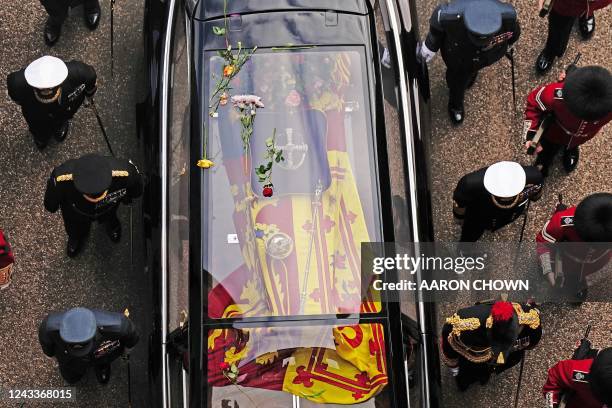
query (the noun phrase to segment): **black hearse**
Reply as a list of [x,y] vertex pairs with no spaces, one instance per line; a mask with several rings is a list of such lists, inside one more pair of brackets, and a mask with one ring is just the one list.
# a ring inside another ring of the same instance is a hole
[[144,141],[147,183],[144,204],[146,267],[154,279],[154,329],[149,338],[152,405],[161,407],[278,408],[351,405],[361,407],[437,407],[438,361],[431,335],[433,311],[417,299],[393,303],[361,288],[360,243],[371,241],[432,241],[425,147],[428,133],[429,93],[426,70],[414,57],[418,37],[415,4],[409,0],[146,0],[144,33],[146,52],[146,100],[138,106],[139,136]]

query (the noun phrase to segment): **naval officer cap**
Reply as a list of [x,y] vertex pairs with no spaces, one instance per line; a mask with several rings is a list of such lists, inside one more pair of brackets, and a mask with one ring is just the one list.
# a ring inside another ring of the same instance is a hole
[[59,333],[61,340],[65,342],[70,348],[71,355],[83,355],[87,354],[91,351],[94,339],[97,329],[97,325],[94,313],[90,310],[82,307],[78,307],[69,310],[65,313],[60,323],[60,328]]
[[464,12],[464,17],[465,25],[470,34],[477,37],[490,37],[499,31],[502,26],[502,9],[498,1],[494,0],[476,0],[468,4]]
[[489,193],[497,197],[504,198],[509,198],[518,195],[524,188],[526,184],[526,174],[524,169],[519,163],[507,161],[501,161],[488,167],[484,176],[484,187]]
[[95,154],[87,154],[76,160],[73,172],[73,180],[75,188],[81,193],[90,195],[104,192],[112,184],[112,169],[110,164],[108,158]]
[[48,89],[56,87],[62,84],[68,75],[68,69],[65,63],[61,59],[51,56],[44,56],[30,63],[24,71],[26,82],[31,86],[38,89]]

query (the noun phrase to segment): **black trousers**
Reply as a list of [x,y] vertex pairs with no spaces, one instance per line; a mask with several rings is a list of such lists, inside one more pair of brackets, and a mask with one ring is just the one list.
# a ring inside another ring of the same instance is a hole
[[100,9],[99,0],[39,0],[49,15],[50,24],[57,26],[61,26],[68,14],[69,7],[75,7],[83,3],[85,14]]
[[484,385],[489,380],[491,373],[499,374],[508,369],[513,367],[519,363],[524,354],[524,350],[512,352],[509,356],[508,361],[503,365],[494,366],[486,363],[474,363],[462,357],[459,360],[459,373],[456,379],[458,385],[461,390],[466,390],[472,383],[479,382]]
[[542,145],[543,151],[538,154],[534,165],[542,165],[542,174],[547,175],[550,167],[555,157],[562,149],[564,153],[567,150],[564,145],[557,144],[549,141],[545,138],[540,138],[540,144]]
[[452,67],[447,67],[446,74],[446,80],[449,91],[449,105],[454,108],[461,108],[463,105],[464,97],[466,89],[468,88],[475,79],[478,72],[478,70]]
[[[62,208],[62,215],[66,232],[69,237],[81,240],[85,238],[89,232],[93,219],[76,212],[70,208],[66,209]],[[115,205],[113,208],[96,219],[101,224],[105,224],[107,232],[111,232],[120,227],[120,222],[117,216],[118,205]]]
[[43,144],[47,144],[53,135],[57,134],[61,128],[67,121],[67,119],[34,120],[26,118],[26,121],[28,124],[29,129],[34,139]]
[[577,17],[573,16],[565,16],[558,14],[553,10],[551,10],[548,17],[549,22],[548,27],[548,35],[545,47],[545,52],[550,55],[558,57],[563,56],[567,48],[568,43],[572,28]]

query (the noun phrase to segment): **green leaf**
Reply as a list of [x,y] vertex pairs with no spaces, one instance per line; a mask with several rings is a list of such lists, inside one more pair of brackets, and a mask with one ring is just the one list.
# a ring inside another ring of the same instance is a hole
[[226,34],[226,31],[224,27],[214,26],[213,27],[213,32],[215,35],[222,36]]
[[234,364],[232,364],[231,367],[231,372],[237,374],[238,374],[239,370],[238,372],[238,367]]
[[282,157],[278,155],[277,157],[276,155],[275,162],[278,163],[281,161]]
[[273,164],[272,162],[268,162],[267,167],[266,165],[266,170],[270,170],[271,169]]
[[260,165],[258,169],[260,171],[258,172],[264,173],[266,171],[266,167],[264,165]]

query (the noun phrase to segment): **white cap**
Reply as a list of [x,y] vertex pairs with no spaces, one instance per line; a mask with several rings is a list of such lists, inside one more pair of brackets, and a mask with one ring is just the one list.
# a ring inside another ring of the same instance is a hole
[[62,84],[68,75],[68,69],[65,63],[61,59],[50,56],[44,56],[29,64],[25,70],[25,78],[28,84],[33,87],[39,89],[47,89],[56,87]]
[[486,190],[491,194],[497,197],[504,198],[508,198],[516,196],[525,189],[526,181],[526,174],[523,168],[519,163],[507,161],[501,161],[488,167],[484,176],[484,185]]

